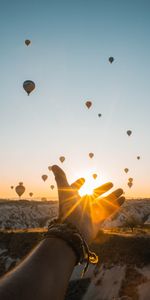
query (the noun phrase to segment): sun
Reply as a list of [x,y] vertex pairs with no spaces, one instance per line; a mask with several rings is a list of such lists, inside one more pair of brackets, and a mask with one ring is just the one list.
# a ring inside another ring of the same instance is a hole
[[[89,196],[93,194],[93,191],[94,189],[99,187],[105,183],[109,181],[110,181],[108,176],[106,175],[108,174],[99,175],[99,172],[97,170],[93,169],[92,170],[88,170],[84,171],[83,170],[77,174],[79,175],[75,174],[75,177],[79,178],[82,177],[85,179],[85,182],[81,188],[80,187],[79,194],[81,197],[85,195],[89,195]],[[97,174],[96,175],[98,176],[94,179],[93,175]]]
[[97,186],[97,184],[96,180],[92,179],[87,177],[86,179],[85,177],[86,180],[84,184],[79,191],[80,196],[88,195],[92,195],[93,191]]

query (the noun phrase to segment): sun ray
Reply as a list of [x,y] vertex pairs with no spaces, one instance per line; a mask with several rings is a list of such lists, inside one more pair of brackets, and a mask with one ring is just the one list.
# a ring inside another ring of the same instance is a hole
[[119,207],[119,203],[118,205],[110,201],[105,199],[106,198],[99,198],[97,199],[96,199],[94,210],[94,221],[97,222],[95,223],[100,222],[106,218],[111,211],[111,215],[112,214],[116,211],[117,211]]
[[87,200],[87,195],[83,196],[85,197],[82,197],[83,201],[83,205],[81,215],[81,222],[83,219],[87,208],[88,198]]
[[74,205],[70,207],[70,208],[63,217],[62,219],[63,221],[67,218],[68,218],[71,213],[75,210],[82,200],[82,198],[78,198],[80,199],[76,202],[75,203]]
[[93,220],[93,210],[92,207],[93,209],[92,205],[93,207],[92,203],[91,199],[92,201],[92,197],[90,197],[89,202],[89,207],[90,217],[93,225],[94,218]]

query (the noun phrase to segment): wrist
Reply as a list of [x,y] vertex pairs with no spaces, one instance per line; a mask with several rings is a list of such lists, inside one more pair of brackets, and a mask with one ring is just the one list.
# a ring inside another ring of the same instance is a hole
[[48,254],[50,255],[50,259],[54,258],[55,264],[61,264],[63,261],[63,264],[68,264],[74,267],[76,263],[76,256],[74,252],[70,246],[62,239],[58,237],[52,236],[54,237],[48,237],[42,241],[43,245],[47,252],[48,249]]
[[72,252],[74,252],[74,256],[76,257],[75,265],[79,264],[86,263],[86,264],[82,273],[83,276],[88,267],[89,263],[94,263],[94,264],[98,262],[98,257],[95,253],[90,251],[88,246],[84,238],[78,229],[71,223],[66,222],[68,221],[63,222],[62,223],[60,219],[55,219],[49,223],[48,230],[44,235],[44,238],[48,239],[53,238],[57,238],[57,240],[61,240],[65,243],[68,248],[71,248]]

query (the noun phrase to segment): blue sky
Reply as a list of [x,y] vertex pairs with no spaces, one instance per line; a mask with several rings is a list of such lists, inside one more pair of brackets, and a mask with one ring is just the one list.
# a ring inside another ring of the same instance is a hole
[[[0,180],[2,188],[0,197],[15,197],[14,191],[9,190],[10,185],[16,185],[19,181],[23,181],[26,187],[26,197],[30,191],[34,192],[35,197],[45,196],[49,197],[56,196],[56,189],[52,194],[49,187],[54,181],[53,176],[46,170],[48,165],[59,163],[59,156],[64,155],[66,160],[63,166],[68,175],[70,182],[80,176],[88,176],[95,171],[99,175],[95,185],[108,180],[112,180],[116,186],[124,187],[127,197],[149,197],[149,189],[150,170],[149,161],[150,145],[149,136],[150,120],[149,116],[150,106],[150,39],[149,35],[150,21],[150,1],[100,1],[16,1],[0,1],[0,35],[1,39],[0,72],[1,91],[0,100],[0,125],[1,147],[0,163],[1,167]],[[22,87],[23,82],[30,79],[36,83],[36,90],[28,97]],[[127,177],[134,177],[134,185],[130,191],[127,187]],[[41,182],[41,175],[46,173],[50,176],[46,183]],[[91,109],[87,110],[84,103],[90,99],[93,104]],[[28,37],[32,42],[30,47],[25,46],[24,41]],[[115,60],[112,66],[108,61],[108,56],[114,56]],[[125,134],[128,129],[132,129],[133,133],[130,138]],[[95,156],[91,161],[88,157],[88,152],[94,152]],[[122,170],[127,166],[131,171],[126,175]],[[137,162],[136,155],[141,155],[141,160]],[[98,113],[102,113],[102,118],[98,118]]]

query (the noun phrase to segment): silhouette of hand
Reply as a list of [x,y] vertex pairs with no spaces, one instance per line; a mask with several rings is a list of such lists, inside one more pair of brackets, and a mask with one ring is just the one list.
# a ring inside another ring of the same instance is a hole
[[108,195],[104,197],[103,194],[109,191],[114,185],[110,182],[106,183],[99,187],[94,190],[92,195],[86,195],[80,198],[78,191],[84,183],[86,179],[81,178],[76,181],[70,185],[67,180],[66,175],[62,169],[55,164],[52,168],[55,178],[57,184],[59,200],[59,217],[62,221],[66,220],[71,223],[75,225],[80,231],[83,236],[88,243],[92,242],[95,237],[100,227],[100,223],[109,216],[120,208],[120,207],[124,202],[126,198],[122,197],[123,191],[122,189],[118,189]]

